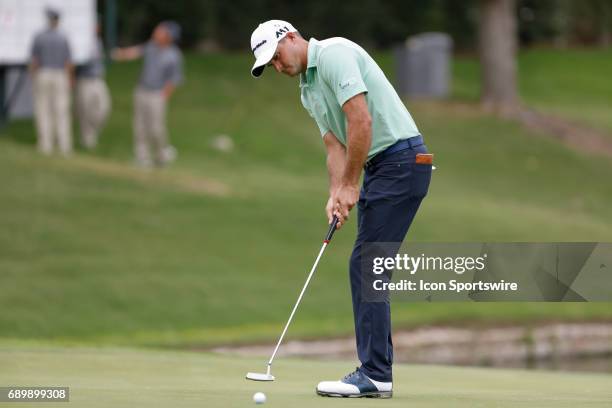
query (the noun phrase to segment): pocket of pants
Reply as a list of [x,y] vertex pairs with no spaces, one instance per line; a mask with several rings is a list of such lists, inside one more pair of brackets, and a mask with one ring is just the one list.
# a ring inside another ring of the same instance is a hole
[[432,164],[414,163],[411,178],[411,190],[410,195],[413,197],[423,197],[427,195],[429,187],[431,180],[432,168]]

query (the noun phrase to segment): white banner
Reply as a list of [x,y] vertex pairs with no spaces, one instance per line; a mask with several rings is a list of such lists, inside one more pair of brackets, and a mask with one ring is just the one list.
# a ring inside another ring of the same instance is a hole
[[0,0],[0,64],[6,65],[25,64],[29,62],[32,43],[35,35],[47,27],[47,21],[45,10],[49,5],[61,13],[59,28],[68,38],[74,63],[79,64],[83,63],[90,59],[94,50],[96,17],[96,0]]

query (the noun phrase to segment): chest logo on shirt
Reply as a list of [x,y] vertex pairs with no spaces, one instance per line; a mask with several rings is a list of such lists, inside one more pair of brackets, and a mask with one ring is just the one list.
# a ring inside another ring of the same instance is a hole
[[350,86],[353,85],[357,82],[355,78],[351,77],[339,83],[339,87],[344,90],[345,89]]

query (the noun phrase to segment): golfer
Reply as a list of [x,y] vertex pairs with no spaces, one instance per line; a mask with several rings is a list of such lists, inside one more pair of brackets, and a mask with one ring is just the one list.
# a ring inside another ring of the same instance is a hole
[[[320,41],[313,38],[305,40],[289,22],[273,20],[260,24],[251,35],[251,47],[256,59],[251,71],[253,77],[259,77],[267,66],[272,66],[277,72],[300,78],[301,100],[303,105],[316,122],[327,151],[327,167],[329,175],[329,195],[326,211],[329,222],[337,215],[339,228],[346,222],[353,207],[358,206],[357,222],[358,231],[350,262],[350,283],[352,295],[357,351],[361,366],[340,380],[319,382],[316,390],[319,395],[339,397],[391,397],[393,350],[389,301],[365,301],[362,296],[361,260],[363,247],[368,243],[387,242],[401,244],[428,189],[431,177],[432,159],[410,114],[377,64],[360,46],[344,38],[332,38]],[[358,184],[363,169],[365,173],[361,190]]]

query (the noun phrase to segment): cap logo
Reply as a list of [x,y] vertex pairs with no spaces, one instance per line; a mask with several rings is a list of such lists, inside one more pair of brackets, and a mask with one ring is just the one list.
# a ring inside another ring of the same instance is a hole
[[279,28],[276,32],[276,37],[277,39],[283,35],[284,34],[289,32],[289,28],[286,26]]
[[259,43],[255,45],[255,46],[252,50],[252,52],[254,52],[259,48],[266,43],[267,43],[267,40],[263,39],[265,40],[263,40]]

